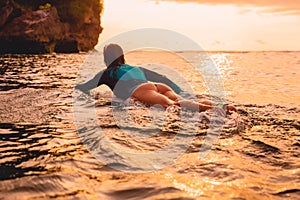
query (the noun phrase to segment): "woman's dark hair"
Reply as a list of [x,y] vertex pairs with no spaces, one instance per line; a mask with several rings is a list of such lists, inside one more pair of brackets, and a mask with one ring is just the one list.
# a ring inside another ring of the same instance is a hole
[[117,78],[116,74],[116,70],[121,64],[125,64],[125,60],[123,50],[119,45],[115,44],[109,44],[105,46],[103,51],[104,55],[104,61],[107,67],[107,70],[111,69],[113,70],[113,74],[114,78]]

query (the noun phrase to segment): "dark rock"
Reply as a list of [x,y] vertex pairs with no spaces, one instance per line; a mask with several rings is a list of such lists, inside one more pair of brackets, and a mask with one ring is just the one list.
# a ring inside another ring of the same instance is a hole
[[8,21],[9,17],[12,13],[14,9],[12,5],[8,2],[10,1],[6,1],[1,5],[0,6],[0,28]]
[[79,52],[78,46],[78,42],[74,40],[73,41],[71,40],[63,40],[65,41],[61,41],[57,42],[55,47],[54,51],[58,53],[75,53]]
[[53,6],[52,8],[43,10],[39,10],[31,12],[28,12],[14,19],[10,23],[5,25],[1,30],[0,35],[0,42],[1,44],[0,53],[45,53],[52,52],[54,49],[56,41],[62,40],[64,36],[67,29],[67,26],[61,22],[56,10]]
[[65,1],[57,0],[53,0],[49,2],[57,7],[58,13],[61,18],[62,22],[69,24],[70,28],[64,39],[64,43],[69,42],[69,44],[73,44],[73,41],[77,41],[78,45],[78,51],[85,51],[92,50],[98,42],[99,34],[101,33],[102,29],[100,25],[100,15],[102,8],[102,0],[71,0]]
[[48,53],[54,51],[64,53],[75,53],[81,51],[87,51],[92,50],[98,41],[99,34],[101,33],[102,29],[100,25],[100,14],[102,7],[101,0],[67,0],[63,1],[57,0],[49,0],[45,5],[45,1],[41,0],[28,0],[30,1],[12,0],[8,1],[4,0],[0,0],[0,53]]

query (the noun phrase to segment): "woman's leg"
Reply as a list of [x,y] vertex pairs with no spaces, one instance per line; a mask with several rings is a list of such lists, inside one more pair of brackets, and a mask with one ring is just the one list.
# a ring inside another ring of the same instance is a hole
[[200,100],[199,103],[204,104],[211,106],[215,105],[214,104],[212,101],[205,99],[204,100]]
[[209,105],[203,104],[188,100],[179,100],[177,95],[176,94],[171,88],[166,85],[160,83],[156,84],[150,83],[146,83],[139,86],[139,87],[135,89],[131,96],[136,99],[142,102],[152,105],[158,104],[166,108],[171,105],[175,104],[186,108],[189,109],[197,111],[203,111],[211,108],[211,106]]
[[160,94],[164,94],[163,95],[168,97],[170,99],[174,101],[178,101],[179,98],[178,97],[176,93],[168,86],[164,84],[160,83],[156,83],[155,85],[157,89],[157,90]]
[[204,111],[212,108],[212,106],[210,105],[196,102],[189,100],[184,99],[177,101],[177,105],[179,105],[185,108],[196,111]]
[[155,84],[159,93],[164,95],[168,97],[170,99],[176,102],[176,104],[188,109],[198,111],[203,111],[209,109],[211,109],[213,104],[212,102],[208,100],[204,100],[198,103],[190,100],[183,99],[179,99],[179,98],[175,92],[168,86],[164,84],[160,83],[157,83]]
[[179,99],[175,92],[169,87],[166,85],[159,83],[154,85],[153,83],[146,83],[141,85],[135,90],[131,96],[136,99],[145,103],[152,105],[158,104],[166,108],[171,105],[178,105],[186,108],[189,109],[197,111],[203,111],[214,108],[223,111],[223,109],[216,107],[215,106],[213,102],[208,100],[203,100],[198,103],[198,102],[191,101],[191,100]]
[[[232,111],[237,112],[237,109],[232,105],[228,105],[226,104],[225,108],[224,108],[226,112],[226,113],[230,113]],[[202,100],[198,103],[203,104],[210,106],[217,106],[216,103],[212,102],[214,101],[206,100]]]
[[175,101],[169,98],[166,95],[159,93],[157,87],[152,83],[146,83],[139,86],[139,87],[135,89],[131,96],[136,99],[142,102],[152,105],[158,104],[166,108],[171,105],[175,105]]

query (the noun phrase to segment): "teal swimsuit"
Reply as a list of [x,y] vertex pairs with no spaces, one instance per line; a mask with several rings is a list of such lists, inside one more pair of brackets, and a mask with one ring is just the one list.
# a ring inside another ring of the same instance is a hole
[[[140,68],[131,66],[127,64],[121,64],[116,70],[117,79],[126,81],[124,80],[137,79],[147,81],[147,80],[143,72]],[[110,70],[110,77],[113,78],[113,70]]]
[[[127,93],[131,95],[135,89],[143,83],[144,83],[148,82],[143,72],[140,68],[131,66],[127,64],[122,64],[121,66],[116,69],[116,73],[117,79],[122,82],[120,82],[116,84],[118,86],[124,88],[119,84],[126,82],[128,83],[127,85]],[[114,70],[110,70],[109,74],[110,78],[114,78],[113,71]],[[129,84],[130,83],[131,81],[131,84]],[[115,87],[116,90],[116,85]]]

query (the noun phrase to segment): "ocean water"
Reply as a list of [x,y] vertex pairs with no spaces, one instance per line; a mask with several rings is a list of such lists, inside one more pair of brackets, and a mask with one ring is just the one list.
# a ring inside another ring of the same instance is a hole
[[[227,101],[238,108],[239,119],[243,121],[243,128],[237,130],[234,126],[222,129],[215,142],[210,148],[209,154],[204,157],[200,156],[209,127],[202,123],[198,126],[197,115],[190,116],[188,124],[193,124],[196,131],[189,135],[189,129],[178,129],[181,125],[175,118],[168,121],[161,120],[161,115],[169,115],[165,111],[153,109],[149,111],[141,108],[128,107],[130,119],[147,128],[149,122],[156,126],[155,113],[159,113],[158,120],[161,124],[153,129],[151,137],[141,132],[141,128],[123,128],[115,121],[118,117],[112,112],[114,107],[111,103],[111,92],[103,85],[95,91],[95,100],[91,100],[81,94],[75,97],[83,108],[93,108],[97,124],[108,139],[110,143],[99,143],[101,137],[92,138],[88,146],[81,136],[84,131],[76,126],[76,115],[74,115],[74,85],[93,75],[98,70],[104,67],[98,54],[0,55],[0,199],[76,199],[253,199],[298,199],[300,195],[300,160],[299,156],[300,140],[300,88],[299,84],[300,52],[208,52],[219,76],[209,71],[202,73],[201,69],[208,61],[204,60],[199,66],[199,57],[204,57],[202,52],[178,52],[174,54],[162,52],[133,52],[126,55],[129,64],[151,67],[165,74],[180,85],[189,87],[197,97],[209,97],[211,89],[205,81],[206,76],[212,78],[216,76],[222,82]],[[137,169],[145,164],[143,159],[134,162],[135,168],[127,168],[134,161],[119,152],[134,152],[142,158],[148,153],[157,151],[174,142],[174,138],[184,141],[190,137],[188,146],[183,145],[173,151],[165,152],[164,156],[168,162],[172,153],[178,151],[184,152],[163,167],[155,166],[156,160],[150,161],[157,170],[143,171]],[[98,156],[89,150],[91,145],[103,149]],[[108,151],[109,144],[114,144],[119,153]],[[92,124],[86,123],[86,128],[95,132]],[[98,158],[111,158],[107,162]],[[153,119],[149,121],[149,112]],[[87,119],[92,117],[84,115]]]

